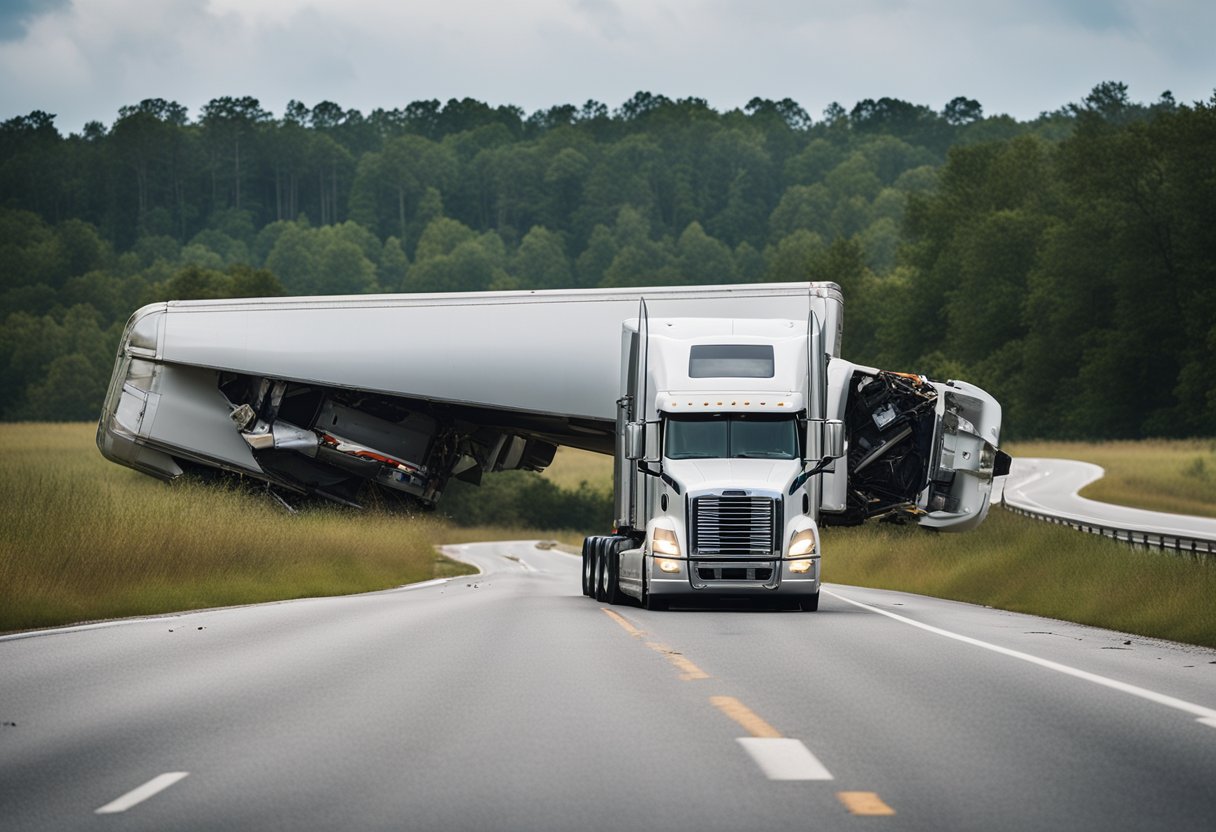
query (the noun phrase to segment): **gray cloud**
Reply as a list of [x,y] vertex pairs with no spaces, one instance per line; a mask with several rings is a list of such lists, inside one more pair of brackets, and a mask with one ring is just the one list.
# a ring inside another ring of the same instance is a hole
[[397,107],[420,98],[475,97],[493,104],[517,104],[527,111],[594,98],[615,107],[641,88],[673,97],[702,96],[719,110],[742,106],[753,96],[793,98],[816,115],[833,99],[849,106],[861,98],[891,96],[939,107],[957,94],[980,99],[988,113],[1008,112],[1023,119],[1080,99],[1098,81],[1127,81],[1135,98],[1150,101],[1169,87],[1182,102],[1208,97],[1216,80],[1216,59],[1208,41],[1216,26],[1216,4],[1194,0],[1087,2],[1083,0],[1025,0],[1017,4],[985,4],[955,0],[856,0],[851,3],[777,0],[517,0],[510,4],[486,4],[477,0],[351,0],[342,6],[306,0],[77,0],[69,5],[60,0],[55,14],[35,13],[29,0],[6,4],[0,22],[16,34],[0,42],[0,119],[38,109],[59,113],[60,129],[76,131],[90,118],[112,123],[119,107],[151,96],[178,100],[196,116],[205,102],[220,95],[253,95],[278,114],[292,97],[310,104],[326,99],[363,110]]
[[0,6],[0,42],[21,38],[26,32],[30,21],[38,16],[50,13],[66,7],[71,0],[5,0]]

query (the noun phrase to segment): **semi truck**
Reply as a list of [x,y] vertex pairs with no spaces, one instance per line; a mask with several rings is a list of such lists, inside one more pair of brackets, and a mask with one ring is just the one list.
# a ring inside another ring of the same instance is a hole
[[265,482],[279,494],[309,494],[356,506],[370,487],[424,507],[435,507],[452,478],[472,483],[503,469],[544,470],[560,445],[610,454],[614,457],[614,532],[585,540],[581,590],[605,603],[636,602],[649,608],[732,597],[778,599],[811,611],[819,605],[821,526],[895,515],[937,530],[965,530],[983,521],[993,478],[1008,470],[1008,457],[999,451],[1000,405],[974,385],[858,366],[840,357],[844,299],[835,283],[788,284],[188,301],[155,303],[134,312],[123,335],[98,429],[98,448],[111,460],[169,481],[189,471],[225,471]]

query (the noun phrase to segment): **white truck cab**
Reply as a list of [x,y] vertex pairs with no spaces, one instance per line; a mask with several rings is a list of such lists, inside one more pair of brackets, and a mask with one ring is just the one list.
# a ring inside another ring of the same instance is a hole
[[[637,530],[629,539],[638,545],[620,550],[615,570],[606,562],[602,566],[605,581],[615,571],[620,591],[654,608],[672,601],[735,595],[784,596],[809,608],[817,604],[819,587],[816,479],[801,476],[807,469],[808,453],[818,454],[822,438],[807,442],[808,426],[820,433],[824,424],[807,404],[822,397],[812,392],[807,321],[776,319],[671,318],[648,321],[638,318],[624,324],[622,411],[625,427],[618,463],[625,475],[618,491],[619,527]],[[630,435],[644,439],[629,449]],[[822,353],[817,337],[811,347]]]

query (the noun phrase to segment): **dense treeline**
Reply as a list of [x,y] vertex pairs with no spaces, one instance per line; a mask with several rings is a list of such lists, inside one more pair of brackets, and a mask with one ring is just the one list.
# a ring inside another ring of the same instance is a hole
[[324,101],[310,109],[293,100],[277,119],[252,98],[216,98],[192,121],[182,106],[154,98],[122,109],[112,126],[90,123],[80,134],[60,135],[50,114],[37,112],[0,123],[0,419],[75,419],[96,417],[122,323],[135,306],[158,299],[289,294],[541,288],[835,279],[847,297],[846,355],[853,360],[973,379],[1006,403],[1008,431],[1021,436],[1115,436],[1211,434],[1216,426],[1216,398],[1203,370],[1216,359],[1213,227],[1216,166],[1216,101],[1178,106],[1167,93],[1151,107],[1130,102],[1124,85],[1106,82],[1081,101],[1029,122],[984,116],[979,102],[957,97],[939,111],[889,97],[829,108],[814,120],[795,101],[755,99],[742,110],[715,112],[705,101],[639,93],[612,112],[595,101],[533,113],[473,101],[424,101],[367,115]]

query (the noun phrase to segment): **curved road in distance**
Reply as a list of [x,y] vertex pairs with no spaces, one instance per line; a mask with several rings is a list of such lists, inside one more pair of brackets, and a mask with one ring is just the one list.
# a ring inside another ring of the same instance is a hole
[[1008,475],[997,479],[992,498],[994,504],[1001,502],[1002,494],[1007,504],[1078,522],[1166,535],[1216,540],[1216,519],[1139,509],[1080,497],[1077,492],[1104,475],[1104,469],[1095,464],[1075,460],[1048,458],[1015,458]]
[[4,830],[174,829],[657,830],[1211,830],[1216,816],[1216,652],[915,595],[828,585],[818,614],[741,609],[651,611],[602,605],[579,595],[579,559],[524,542],[456,546],[451,553],[480,567],[484,574],[379,593],[223,609],[6,638],[0,641],[0,823]]

